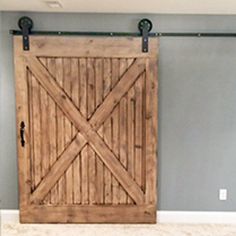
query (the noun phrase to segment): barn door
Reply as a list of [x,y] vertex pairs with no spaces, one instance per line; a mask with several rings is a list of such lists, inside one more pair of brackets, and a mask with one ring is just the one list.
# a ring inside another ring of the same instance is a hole
[[157,38],[150,39],[148,53],[141,53],[141,38],[109,37],[80,37],[30,36],[30,51],[22,51],[22,37],[14,35],[17,115],[20,205],[20,216],[21,222],[48,223],[71,222],[136,223],[154,223],[156,219],[156,161],[157,125]]

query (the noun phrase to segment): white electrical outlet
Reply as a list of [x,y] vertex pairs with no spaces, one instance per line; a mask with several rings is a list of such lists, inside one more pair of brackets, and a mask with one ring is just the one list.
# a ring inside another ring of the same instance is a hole
[[220,189],[219,192],[219,200],[220,200],[224,201],[227,200],[227,189]]

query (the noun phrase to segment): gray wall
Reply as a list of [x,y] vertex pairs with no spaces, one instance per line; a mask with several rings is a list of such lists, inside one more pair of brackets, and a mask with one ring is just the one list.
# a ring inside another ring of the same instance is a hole
[[[159,80],[159,173],[158,182],[159,190],[158,195],[159,201],[158,210],[215,210],[236,211],[236,205],[236,79],[236,39],[218,38],[160,38]],[[17,28],[17,20],[24,13],[13,13],[3,12],[2,17],[2,25],[0,39],[2,46],[0,50],[2,59],[1,64],[0,122],[1,128],[0,145],[0,208],[18,208],[16,145],[15,107],[12,48],[12,38],[8,33],[9,29]],[[27,13],[34,21],[36,30],[121,31],[136,31],[136,24],[143,15],[79,14],[51,14]],[[154,31],[223,31],[227,32],[236,31],[236,16],[144,15],[154,22]],[[228,201],[218,201],[218,188],[228,188]]]

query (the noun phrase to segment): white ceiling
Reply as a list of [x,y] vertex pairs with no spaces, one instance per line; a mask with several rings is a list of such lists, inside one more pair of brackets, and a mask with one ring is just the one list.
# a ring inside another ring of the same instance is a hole
[[53,12],[99,12],[122,13],[160,13],[183,14],[236,14],[236,0],[58,0],[63,7],[59,9],[49,8],[45,2],[48,0],[0,0],[0,11],[30,11]]

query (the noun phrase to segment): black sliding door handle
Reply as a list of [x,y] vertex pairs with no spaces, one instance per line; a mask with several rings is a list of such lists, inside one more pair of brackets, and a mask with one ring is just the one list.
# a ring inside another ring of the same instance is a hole
[[25,134],[25,123],[22,121],[20,124],[20,134],[21,146],[24,147],[25,145],[24,132]]

